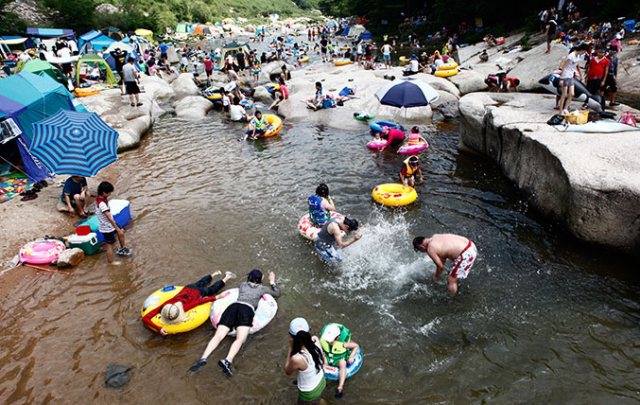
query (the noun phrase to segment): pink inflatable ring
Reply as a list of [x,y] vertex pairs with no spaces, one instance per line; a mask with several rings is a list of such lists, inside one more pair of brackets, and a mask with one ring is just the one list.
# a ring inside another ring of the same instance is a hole
[[20,249],[19,258],[21,262],[31,264],[48,264],[58,259],[60,253],[65,250],[65,246],[60,240],[36,240],[38,241],[31,242],[25,245]]

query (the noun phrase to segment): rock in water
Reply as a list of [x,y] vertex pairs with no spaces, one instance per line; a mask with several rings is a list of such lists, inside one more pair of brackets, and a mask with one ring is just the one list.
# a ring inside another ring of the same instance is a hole
[[79,248],[71,248],[73,249],[68,249],[62,252],[59,256],[57,263],[58,267],[72,266],[75,267],[84,260],[85,256],[84,251]]
[[108,388],[120,388],[128,384],[131,378],[130,373],[132,367],[121,365],[108,365],[106,369],[105,383]]

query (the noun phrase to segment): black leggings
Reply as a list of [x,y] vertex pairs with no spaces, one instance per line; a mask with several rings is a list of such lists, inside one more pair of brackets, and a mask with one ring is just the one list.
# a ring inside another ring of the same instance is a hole
[[207,275],[197,282],[192,284],[187,285],[186,287],[198,290],[201,294],[202,297],[208,297],[213,296],[222,289],[225,285],[224,281],[220,280],[215,282],[212,286],[206,287],[212,280],[211,275]]

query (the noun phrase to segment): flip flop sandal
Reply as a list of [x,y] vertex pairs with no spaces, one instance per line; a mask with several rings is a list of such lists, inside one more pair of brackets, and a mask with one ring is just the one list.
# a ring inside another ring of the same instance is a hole
[[87,214],[85,213],[81,215],[78,216],[82,219],[87,219]]
[[133,103],[130,104],[131,107],[135,107],[135,104]]
[[96,213],[92,211],[86,211],[86,215],[89,216],[93,215]]

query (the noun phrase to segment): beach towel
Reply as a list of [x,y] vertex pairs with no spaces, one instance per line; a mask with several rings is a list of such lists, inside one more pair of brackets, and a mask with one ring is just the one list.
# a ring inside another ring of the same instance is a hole
[[11,175],[0,177],[0,203],[5,202],[9,200],[23,192],[29,190],[33,185],[33,183],[28,183],[28,180],[26,176],[22,174],[14,174]]

